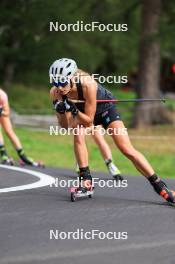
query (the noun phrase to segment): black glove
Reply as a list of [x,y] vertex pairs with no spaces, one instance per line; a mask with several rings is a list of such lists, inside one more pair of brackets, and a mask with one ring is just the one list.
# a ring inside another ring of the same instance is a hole
[[0,116],[2,116],[2,113],[3,109],[4,108],[0,107]]
[[65,109],[66,107],[66,112],[71,112],[74,118],[76,115],[77,115],[79,110],[77,108],[75,104],[67,99],[65,101],[64,99]]
[[54,107],[56,111],[57,112],[61,114],[64,114],[66,110],[65,103],[63,101],[55,100],[54,102],[53,100]]

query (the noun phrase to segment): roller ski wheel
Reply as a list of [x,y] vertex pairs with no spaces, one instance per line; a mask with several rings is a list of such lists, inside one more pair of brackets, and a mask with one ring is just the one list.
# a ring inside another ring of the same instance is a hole
[[75,192],[71,192],[71,201],[74,202],[76,201],[76,197]]
[[166,198],[166,200],[170,206],[171,206],[175,207],[175,191],[171,190],[169,192],[169,196],[167,200]]
[[165,199],[168,204],[172,206],[175,206],[175,191],[171,190],[168,189],[166,185],[165,184],[159,194],[163,199]]
[[124,179],[124,177],[120,174],[116,175],[114,175],[113,178],[114,181],[118,182],[119,181],[123,181]]
[[83,187],[79,187],[77,188],[70,188],[71,197],[71,201],[74,202],[75,202],[77,198],[85,197],[92,198],[92,197],[94,193],[94,187],[92,187],[89,189]]
[[41,161],[37,161],[39,162],[33,162],[33,165],[32,166],[36,167],[45,168],[45,166],[43,162]]
[[19,160],[19,165],[21,166],[25,166],[26,164],[21,160]]

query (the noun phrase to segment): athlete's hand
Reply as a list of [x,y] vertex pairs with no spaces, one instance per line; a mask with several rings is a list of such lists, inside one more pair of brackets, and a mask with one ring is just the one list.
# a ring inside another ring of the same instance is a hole
[[74,118],[78,113],[78,110],[75,104],[67,99],[63,101],[65,102],[64,103],[66,108],[66,112],[71,112]]
[[65,103],[62,101],[57,100],[53,102],[54,106],[54,107],[56,111],[57,112],[61,114],[64,114],[66,110]]

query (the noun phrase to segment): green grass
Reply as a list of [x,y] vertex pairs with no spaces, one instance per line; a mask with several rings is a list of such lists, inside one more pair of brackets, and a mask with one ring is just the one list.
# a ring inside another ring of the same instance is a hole
[[[175,149],[174,128],[169,126],[159,126],[154,128],[139,130],[129,130],[129,133],[134,146],[144,154],[151,163],[156,172],[162,177],[167,177],[174,178],[175,154]],[[16,128],[16,131],[23,144],[26,153],[33,158],[37,160],[43,160],[47,166],[60,167],[65,167],[74,169],[75,163],[73,149],[73,138],[70,136],[50,136],[48,132],[32,131],[26,128]],[[111,148],[113,155],[113,159],[123,174],[138,175],[139,174],[130,161],[127,160],[119,151],[115,146],[111,138],[107,136],[106,138]],[[89,163],[92,170],[99,171],[107,171],[102,158],[98,149],[90,136],[86,139],[88,144],[90,162]],[[6,137],[7,148],[10,155],[17,159],[16,153]],[[156,137],[155,139],[149,138],[140,138],[137,136],[143,137],[148,135]]]
[[167,99],[166,102],[166,106],[171,110],[175,111],[175,100],[173,99]]
[[8,90],[7,91],[8,95],[11,108],[12,108],[17,112],[21,114],[49,114],[53,113],[52,106],[49,96],[49,93],[50,89],[46,87],[37,87],[39,86],[33,87],[27,87],[20,84],[15,84]]

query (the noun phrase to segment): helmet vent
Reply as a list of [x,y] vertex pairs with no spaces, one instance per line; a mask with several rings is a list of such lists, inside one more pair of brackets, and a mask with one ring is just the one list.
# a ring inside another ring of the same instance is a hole
[[61,78],[67,77],[68,81],[72,78],[77,70],[78,69],[75,61],[71,59],[66,58],[62,58],[53,62],[49,69],[49,74],[51,77],[51,73],[53,78],[59,78],[61,81]]

